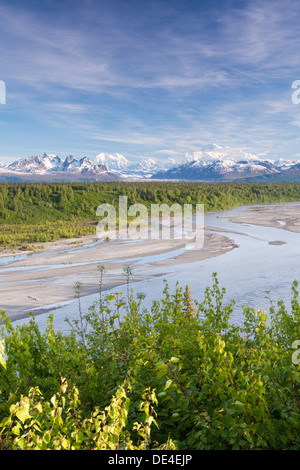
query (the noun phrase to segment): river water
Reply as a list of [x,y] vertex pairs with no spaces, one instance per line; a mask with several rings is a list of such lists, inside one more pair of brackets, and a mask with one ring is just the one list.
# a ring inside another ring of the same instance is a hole
[[[169,266],[152,266],[141,269],[138,264],[145,263],[145,257],[139,258],[130,263],[139,274],[150,274],[155,276],[151,279],[130,284],[135,293],[142,292],[146,294],[144,305],[149,308],[153,300],[159,300],[162,296],[165,279],[173,294],[177,282],[184,288],[188,282],[192,293],[192,297],[200,301],[203,300],[205,288],[212,285],[212,274],[216,271],[220,286],[226,288],[225,302],[235,299],[236,303],[231,321],[241,325],[242,317],[242,305],[250,305],[256,309],[260,308],[267,312],[270,306],[270,300],[266,298],[267,294],[274,301],[281,299],[285,302],[286,307],[289,308],[291,299],[291,287],[294,280],[300,280],[300,234],[279,228],[275,228],[234,223],[220,216],[238,213],[252,206],[243,206],[228,211],[205,214],[205,225],[223,230],[225,233],[218,232],[233,239],[238,247],[219,256],[196,262]],[[69,327],[65,320],[66,316],[71,319],[78,318],[77,300],[66,302],[53,309],[55,329],[68,333]],[[83,311],[86,311],[98,299],[98,295],[89,295],[81,299]],[[42,330],[46,325],[49,313],[37,315],[36,320]],[[150,257],[146,261],[151,262],[160,259],[165,259],[172,256],[168,253],[160,256]],[[286,243],[281,245],[270,245],[269,242],[279,240]],[[112,290],[126,292],[126,285]],[[14,324],[24,324],[28,319],[17,320]]]

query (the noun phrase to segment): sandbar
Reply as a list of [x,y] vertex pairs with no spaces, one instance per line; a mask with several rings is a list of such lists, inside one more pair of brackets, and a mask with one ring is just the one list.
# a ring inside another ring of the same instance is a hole
[[252,225],[258,225],[278,228],[300,233],[300,202],[289,202],[291,203],[286,203],[262,205],[255,205],[246,209],[246,210],[235,214],[227,215],[221,215],[220,217],[226,218],[234,223]]
[[99,292],[100,286],[100,273],[98,269],[99,264],[104,266],[106,272],[101,289],[106,290],[118,287],[127,283],[123,273],[124,266],[128,265],[133,266],[137,259],[140,265],[135,270],[129,281],[134,282],[151,278],[153,275],[142,275],[138,272],[148,266],[160,266],[165,267],[166,273],[171,265],[181,263],[188,263],[207,258],[217,256],[235,247],[234,241],[224,235],[212,233],[204,233],[204,246],[200,249],[194,249],[192,240],[178,239],[122,241],[118,240],[100,241],[94,236],[88,236],[77,239],[62,240],[57,242],[44,244],[44,248],[33,252],[1,253],[0,262],[8,264],[0,264],[0,307],[12,321],[28,317],[29,312],[33,310],[35,316],[40,313],[44,313],[47,306],[60,304],[74,299],[74,286],[77,281],[83,282],[84,288],[82,295],[89,295]]

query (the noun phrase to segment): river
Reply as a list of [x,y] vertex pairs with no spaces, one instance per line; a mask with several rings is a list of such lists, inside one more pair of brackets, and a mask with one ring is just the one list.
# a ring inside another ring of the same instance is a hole
[[[234,223],[223,217],[245,211],[249,206],[244,206],[227,211],[205,214],[205,226],[214,227],[234,240],[238,247],[222,255],[196,262],[161,267],[149,266],[145,269],[145,274],[152,274],[154,278],[130,284],[135,293],[142,292],[146,294],[144,305],[149,308],[153,300],[159,300],[162,296],[164,285],[164,278],[168,283],[171,292],[174,292],[177,281],[183,288],[188,282],[194,299],[203,300],[205,287],[212,285],[212,274],[216,272],[221,287],[226,289],[225,301],[227,302],[234,298],[236,303],[231,319],[236,323],[241,325],[242,317],[242,306],[248,304],[256,309],[260,308],[267,312],[270,306],[270,302],[267,298],[267,291],[269,297],[276,301],[282,299],[288,308],[290,306],[292,281],[300,279],[300,233],[285,230],[281,227],[277,228],[254,225]],[[70,330],[65,318],[78,318],[77,300],[65,302],[53,310],[55,328],[66,333]],[[98,294],[81,297],[82,307],[85,312],[98,298]],[[49,312],[35,316],[41,329],[45,328]],[[140,257],[130,264],[139,271],[139,263],[146,261],[144,257]],[[163,255],[156,255],[156,259],[168,257],[170,252]],[[269,244],[269,241],[283,241],[285,244]],[[20,319],[13,324],[22,324],[29,319]],[[116,290],[126,292],[125,285]],[[149,262],[154,261],[154,257],[149,257]],[[138,273],[143,274],[142,270]]]

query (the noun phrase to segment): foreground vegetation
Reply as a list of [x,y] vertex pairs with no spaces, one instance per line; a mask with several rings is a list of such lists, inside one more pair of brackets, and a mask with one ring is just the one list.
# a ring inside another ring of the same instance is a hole
[[[153,302],[150,312],[143,307],[144,294],[120,293],[103,297],[101,291],[102,269],[100,284],[100,299],[86,312],[82,312],[80,300],[81,284],[76,284],[76,294],[78,298],[79,316],[70,334],[64,335],[54,330],[51,315],[46,330],[41,333],[33,317],[27,325],[14,327],[2,312],[2,335],[6,356],[2,355],[0,374],[0,449],[13,449],[189,449],[300,449],[300,309],[296,281],[292,287],[292,300],[289,313],[282,301],[271,303],[269,315],[246,306],[242,310],[243,327],[235,325],[230,321],[235,302],[223,304],[225,290],[220,287],[215,273],[211,286],[207,287],[201,302],[192,301],[188,287],[184,290],[178,286],[172,294],[166,283],[162,300]],[[125,271],[128,280],[131,273],[129,266]]]
[[90,222],[97,222],[96,211],[99,205],[105,203],[112,204],[118,209],[119,195],[128,196],[128,205],[140,202],[149,208],[151,204],[204,204],[205,212],[229,209],[239,205],[278,202],[300,201],[300,184],[294,183],[183,183],[173,182],[91,182],[89,183],[0,183],[0,248],[15,247],[26,249],[32,248],[32,244],[37,244],[96,233],[96,228]]

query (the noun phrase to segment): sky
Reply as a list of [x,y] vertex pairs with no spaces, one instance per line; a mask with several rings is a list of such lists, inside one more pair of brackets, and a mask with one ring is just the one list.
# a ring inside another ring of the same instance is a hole
[[217,0],[213,1],[191,0],[59,0],[0,0],[0,101],[4,83],[6,88],[5,103],[0,103],[0,162],[7,163],[21,158],[48,153],[65,157],[72,154],[80,158],[86,156],[93,159],[99,153],[120,153],[130,160],[147,157],[164,159],[194,152],[211,143],[240,148],[271,159],[300,159],[300,103],[294,101],[292,83],[300,79],[300,2],[296,0]]

